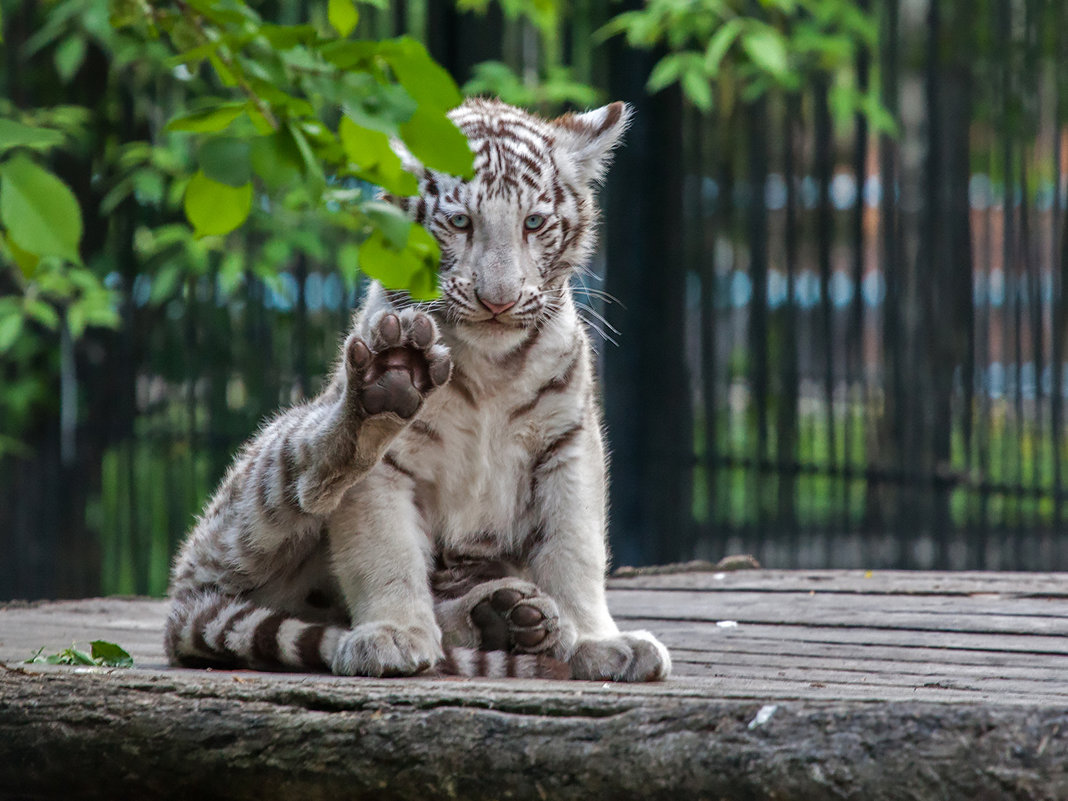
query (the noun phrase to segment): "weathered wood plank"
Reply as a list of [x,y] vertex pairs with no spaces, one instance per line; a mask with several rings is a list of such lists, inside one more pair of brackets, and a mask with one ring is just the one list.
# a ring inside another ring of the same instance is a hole
[[815,570],[742,570],[731,572],[696,572],[614,578],[609,583],[611,590],[652,589],[693,589],[711,592],[725,590],[748,590],[768,593],[810,591],[869,594],[920,595],[965,595],[995,593],[1007,596],[1068,597],[1068,573],[1008,573],[974,572],[944,573],[911,571]]
[[808,643],[782,640],[761,640],[749,639],[735,643],[721,642],[710,648],[692,647],[675,647],[672,652],[677,662],[683,655],[692,654],[690,661],[718,664],[728,662],[741,664],[749,660],[764,664],[818,664],[879,665],[884,663],[893,665],[901,672],[944,671],[948,669],[966,674],[1013,676],[1028,678],[1050,677],[1064,683],[1068,682],[1065,675],[1065,657],[1026,653],[974,651],[932,648],[897,648],[890,646],[820,644],[818,650]]
[[878,669],[868,664],[852,668],[837,664],[761,664],[756,661],[733,662],[723,661],[709,662],[705,653],[676,654],[679,664],[686,664],[695,676],[791,682],[806,684],[816,683],[873,687],[954,689],[990,693],[1016,693],[1034,697],[1043,696],[1055,703],[1068,704],[1068,687],[1062,675],[1056,677],[1027,675],[1011,677],[997,677],[959,670],[901,671],[886,668]]
[[989,665],[960,664],[950,660],[945,662],[880,659],[865,656],[860,649],[856,649],[856,657],[844,658],[840,656],[808,655],[802,660],[796,654],[754,653],[731,651],[716,651],[675,648],[672,653],[675,666],[689,665],[684,674],[705,675],[700,668],[716,671],[767,671],[781,676],[795,670],[831,670],[847,676],[857,674],[862,677],[887,676],[903,676],[911,686],[930,677],[944,677],[948,675],[976,680],[992,680],[1004,684],[1007,690],[1015,679],[1028,683],[1046,683],[1050,692],[1068,695],[1068,680],[1065,675],[1063,663],[1040,666],[1032,664],[1003,665],[994,669]]
[[696,590],[660,589],[634,589],[624,592],[613,591],[614,605],[618,608],[646,605],[651,609],[687,610],[692,609],[713,610],[734,608],[768,610],[776,614],[795,606],[822,607],[834,610],[850,609],[855,612],[873,613],[878,616],[888,613],[905,614],[995,615],[1005,617],[1030,617],[1064,619],[1068,598],[973,595],[867,594],[814,591],[767,592],[726,589],[714,592]]
[[669,621],[720,621],[726,619],[744,623],[761,623],[791,625],[903,629],[919,631],[949,631],[1022,634],[1068,637],[1068,601],[1043,600],[1040,612],[1033,601],[1021,608],[1002,613],[988,599],[959,598],[955,610],[950,598],[887,598],[885,604],[878,603],[884,598],[851,597],[845,602],[841,595],[797,593],[764,597],[751,593],[706,593],[691,591],[662,590],[658,591],[631,591],[619,594],[614,598],[613,609],[617,615],[627,618],[638,617]]
[[[749,571],[744,573],[649,576],[611,581],[610,604],[624,628],[649,627],[674,651],[676,678],[660,684],[627,686],[574,682],[391,680],[166,669],[160,636],[166,608],[162,601],[101,599],[0,608],[0,739],[0,798],[186,798],[190,797],[410,799],[675,798],[892,801],[975,799],[1068,799],[1068,600],[1062,576],[980,576]],[[42,645],[49,651],[97,638],[117,641],[135,655],[138,670],[71,669],[17,664]],[[763,706],[776,707],[768,722],[755,722]]]
[[652,619],[619,615],[616,619],[629,628],[654,628],[669,647],[680,647],[700,643],[706,645],[719,642],[724,638],[744,638],[755,637],[771,640],[778,639],[811,643],[815,652],[824,643],[895,646],[900,648],[929,647],[999,652],[1003,651],[1068,656],[1068,639],[1054,636],[974,633],[945,631],[904,630],[857,626],[849,627],[755,624],[739,624],[736,628],[722,629],[708,623]]

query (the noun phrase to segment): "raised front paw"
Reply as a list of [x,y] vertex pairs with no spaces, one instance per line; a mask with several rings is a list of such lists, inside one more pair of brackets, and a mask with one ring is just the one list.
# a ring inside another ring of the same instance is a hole
[[559,612],[554,601],[529,582],[514,578],[506,578],[482,584],[467,595],[473,602],[469,613],[470,621],[479,633],[481,650],[490,651],[500,650],[521,653],[541,653],[556,645],[560,636]]
[[570,661],[573,677],[577,679],[604,681],[656,681],[666,679],[671,672],[671,662],[668,650],[648,631],[623,632],[608,639],[580,641],[572,654]]
[[433,320],[425,313],[409,309],[401,312],[384,314],[371,326],[368,342],[354,334],[346,341],[345,350],[349,395],[366,416],[393,413],[405,421],[417,413],[426,397],[434,390],[447,382],[451,373],[451,361],[448,349],[437,341],[437,331]]
[[404,627],[381,623],[369,623],[356,626],[340,638],[331,664],[332,672],[337,675],[380,677],[407,676],[422,672],[440,660],[443,654],[438,633],[419,626]]

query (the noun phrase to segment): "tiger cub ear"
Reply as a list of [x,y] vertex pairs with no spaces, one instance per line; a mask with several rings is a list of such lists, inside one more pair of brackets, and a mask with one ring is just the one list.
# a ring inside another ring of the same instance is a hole
[[611,161],[611,152],[628,126],[633,113],[632,106],[618,101],[584,113],[568,113],[552,121],[558,136],[557,148],[562,151],[566,159],[578,169],[581,178],[589,183],[599,182],[603,177]]

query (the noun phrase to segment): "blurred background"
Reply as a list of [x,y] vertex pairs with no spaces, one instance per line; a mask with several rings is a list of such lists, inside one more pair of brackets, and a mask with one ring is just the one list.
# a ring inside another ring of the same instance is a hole
[[[721,0],[414,2],[361,4],[354,36],[378,39],[409,33],[471,94],[495,94],[547,114],[625,99],[637,112],[602,193],[604,216],[599,254],[576,290],[598,345],[612,472],[610,538],[616,567],[753,553],[765,566],[1068,570],[1068,487],[1065,131],[1068,103],[1068,6],[1055,0]],[[70,132],[71,143],[48,162],[73,190],[85,219],[83,305],[61,306],[62,325],[27,304],[17,330],[0,320],[0,598],[68,597],[106,593],[165,593],[170,558],[238,447],[273,410],[316,392],[361,291],[358,247],[317,218],[256,201],[249,222],[220,247],[192,237],[180,206],[191,157],[189,143],[162,128],[215,78],[175,63],[165,44],[114,30],[103,0],[2,1],[2,113],[27,112]],[[287,24],[326,18],[327,3],[278,0],[252,4],[264,19]],[[0,266],[0,295],[17,296],[11,265]]]

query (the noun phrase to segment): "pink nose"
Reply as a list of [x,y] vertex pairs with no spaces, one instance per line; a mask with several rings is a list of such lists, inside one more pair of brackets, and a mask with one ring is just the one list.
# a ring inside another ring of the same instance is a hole
[[476,295],[478,301],[487,309],[495,315],[499,315],[516,305],[516,300],[509,301],[505,303],[494,303]]

